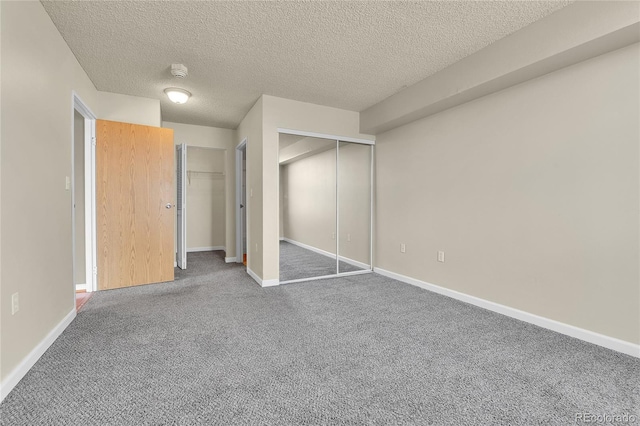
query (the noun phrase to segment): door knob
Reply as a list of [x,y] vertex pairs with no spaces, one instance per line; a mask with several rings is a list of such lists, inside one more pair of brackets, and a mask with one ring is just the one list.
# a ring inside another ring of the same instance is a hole
[[172,208],[172,204],[171,203],[167,203],[165,206],[166,209],[170,209]]

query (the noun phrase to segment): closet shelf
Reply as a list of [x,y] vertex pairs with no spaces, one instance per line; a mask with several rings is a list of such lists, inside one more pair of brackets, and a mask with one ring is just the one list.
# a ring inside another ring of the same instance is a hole
[[187,170],[187,177],[190,184],[191,182],[191,178],[194,177],[201,177],[217,179],[220,178],[224,178],[225,174],[222,172],[203,171],[195,170]]
[[204,171],[192,170],[187,170],[188,173],[196,173],[207,174],[216,175],[220,175],[224,176],[224,173],[222,172]]

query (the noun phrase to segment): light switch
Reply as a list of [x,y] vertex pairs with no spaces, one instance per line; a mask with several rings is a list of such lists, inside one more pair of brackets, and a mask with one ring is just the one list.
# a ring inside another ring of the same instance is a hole
[[15,292],[17,293],[13,293],[11,298],[12,304],[11,303],[12,309],[11,311],[13,316],[14,315],[19,311],[19,293]]

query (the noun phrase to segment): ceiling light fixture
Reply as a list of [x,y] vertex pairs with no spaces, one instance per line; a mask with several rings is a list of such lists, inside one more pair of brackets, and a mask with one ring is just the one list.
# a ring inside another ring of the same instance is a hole
[[183,104],[187,102],[191,95],[191,93],[183,89],[177,88],[168,88],[163,91],[167,94],[169,99],[173,102],[177,104]]

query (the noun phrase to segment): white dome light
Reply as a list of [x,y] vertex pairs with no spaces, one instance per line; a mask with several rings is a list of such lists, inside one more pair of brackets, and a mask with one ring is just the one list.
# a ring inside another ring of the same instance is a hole
[[185,104],[191,95],[191,93],[185,90],[177,88],[168,88],[163,91],[167,94],[169,99],[173,102],[177,104]]

